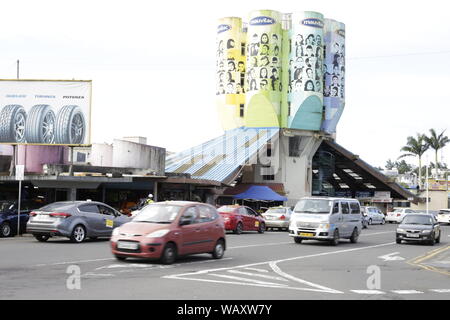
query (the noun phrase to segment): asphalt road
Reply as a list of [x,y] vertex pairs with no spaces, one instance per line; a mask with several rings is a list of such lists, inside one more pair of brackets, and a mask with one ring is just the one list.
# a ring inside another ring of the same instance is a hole
[[[286,232],[270,231],[263,234],[245,233],[241,235],[227,234],[227,250],[223,259],[214,261],[208,254],[192,256],[178,260],[175,264],[168,266],[159,263],[140,260],[117,261],[112,257],[107,240],[88,241],[81,244],[73,244],[64,238],[54,238],[43,244],[28,236],[0,239],[0,299],[129,299],[174,300],[196,299],[207,300],[251,300],[268,299],[272,300],[335,299],[363,300],[368,299],[450,299],[450,226],[442,226],[441,243],[434,246],[418,244],[395,244],[395,225],[372,225],[364,230],[356,244],[352,244],[347,240],[342,240],[339,246],[333,247],[321,242],[307,241],[296,245]],[[79,270],[81,277],[75,278]]]

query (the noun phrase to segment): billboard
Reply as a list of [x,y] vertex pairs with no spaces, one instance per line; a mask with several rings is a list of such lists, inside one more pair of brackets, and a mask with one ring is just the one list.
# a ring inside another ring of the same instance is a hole
[[323,66],[324,68],[324,120],[322,124],[322,130],[331,134],[336,132],[336,127],[345,107],[345,26],[343,23],[330,19],[325,19],[325,62]]
[[224,130],[229,130],[238,127],[242,127],[244,124],[243,112],[245,100],[245,72],[246,68],[245,47],[246,36],[243,27],[242,19],[234,17],[227,17],[219,20],[217,31],[216,44],[217,49],[216,56],[216,61],[217,79],[216,84],[217,88],[216,93],[219,116]]
[[288,98],[289,109],[288,118],[288,127],[293,129],[316,130],[320,130],[322,120],[323,104],[323,65],[324,53],[323,49],[324,27],[324,16],[320,13],[309,11],[297,12],[292,14],[291,43],[289,61],[289,75]]
[[282,83],[281,78],[282,34],[281,13],[271,10],[257,10],[250,13],[249,18],[247,36],[247,66],[246,89],[245,123],[247,127],[279,127],[280,123]]
[[47,80],[0,80],[0,143],[11,144],[62,145],[85,145],[90,144],[91,112],[91,81]]

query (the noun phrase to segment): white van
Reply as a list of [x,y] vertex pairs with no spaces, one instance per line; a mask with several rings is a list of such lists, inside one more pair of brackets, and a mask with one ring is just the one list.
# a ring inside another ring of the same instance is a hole
[[356,243],[361,232],[362,224],[362,216],[359,201],[355,199],[345,198],[315,197],[304,197],[297,202],[290,220],[289,233],[296,243],[300,243],[306,239],[328,241],[333,245],[338,245],[341,238],[348,239],[353,243]]

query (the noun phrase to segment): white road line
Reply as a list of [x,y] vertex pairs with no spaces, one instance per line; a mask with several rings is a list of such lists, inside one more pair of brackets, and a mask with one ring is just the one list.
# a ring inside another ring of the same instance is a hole
[[450,289],[430,289],[431,292],[442,293],[450,293]]
[[244,269],[254,271],[261,272],[269,272],[268,270],[255,268],[246,268]]
[[116,260],[113,258],[103,258],[101,259],[82,260],[66,262],[60,262],[48,264],[39,264],[31,266],[31,267],[35,267],[52,266],[69,264],[76,264],[92,262],[103,261],[112,260]]
[[276,262],[271,262],[269,265],[276,273],[284,277],[297,282],[319,289],[321,291],[329,293],[343,293],[343,292],[336,290],[323,286],[310,282],[297,278],[293,276],[282,271],[276,264]]
[[164,276],[163,278],[181,277],[182,276],[194,275],[205,274],[211,272],[220,271],[224,271],[234,269],[246,268],[250,267],[259,266],[272,263],[272,262],[277,263],[294,260],[310,258],[330,255],[350,252],[364,250],[386,246],[395,244],[395,242],[386,243],[377,245],[356,248],[334,251],[326,252],[317,254],[313,254],[304,256],[300,256],[289,258],[277,260],[272,260],[255,263],[235,266],[233,267],[225,267],[213,269],[209,269],[192,272],[181,274],[172,275]]
[[394,230],[392,231],[384,232],[372,233],[364,234],[366,233],[362,233],[361,232],[360,237],[362,236],[366,236],[377,235],[391,233],[391,234],[395,232]]
[[398,294],[422,294],[425,292],[414,290],[391,290],[391,292]]
[[251,245],[241,246],[231,247],[226,248],[228,249],[235,249],[246,248],[253,247],[268,246],[277,245],[286,244],[290,244],[294,242],[290,241],[289,242],[285,242],[271,243],[266,243]]
[[377,290],[349,290],[352,292],[359,294],[376,295],[377,293],[377,295],[381,294],[385,294],[385,292]]
[[214,273],[208,275],[219,277],[235,280],[242,281],[259,284],[264,285],[269,285],[283,287],[288,285],[285,284],[280,284],[276,283],[268,282],[257,280],[246,278],[233,276],[220,274],[212,274]]
[[82,277],[91,276],[106,277],[110,277],[115,275],[111,274],[103,274],[91,273],[87,273],[81,276]]
[[247,272],[240,271],[236,270],[228,270],[229,273],[231,273],[245,275],[257,277],[268,279],[283,281],[287,282],[288,280],[285,278],[274,276],[267,275],[263,274],[258,274]]

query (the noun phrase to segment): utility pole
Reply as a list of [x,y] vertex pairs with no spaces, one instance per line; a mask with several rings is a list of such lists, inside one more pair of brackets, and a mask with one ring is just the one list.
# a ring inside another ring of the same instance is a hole
[[20,62],[21,61],[17,60],[17,79],[19,79],[20,64]]

